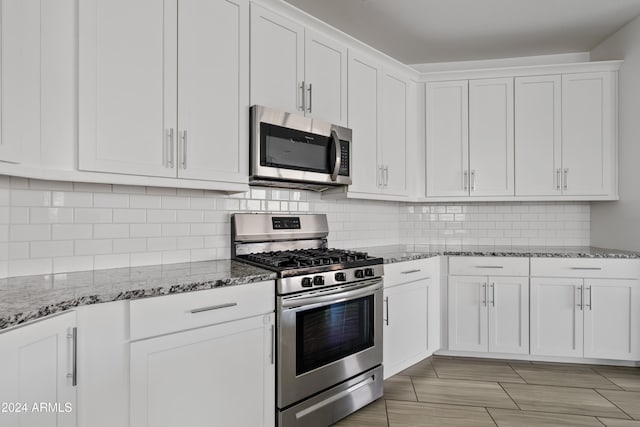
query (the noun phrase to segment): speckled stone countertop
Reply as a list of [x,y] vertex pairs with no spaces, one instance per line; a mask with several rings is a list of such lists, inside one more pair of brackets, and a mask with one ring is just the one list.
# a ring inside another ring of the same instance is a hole
[[99,270],[81,272],[19,277],[4,279],[0,279],[0,330],[49,315],[71,309],[78,306],[98,303],[142,298],[202,290],[226,286],[246,284],[275,279],[275,273],[246,264],[230,260],[210,261],[165,265]]
[[370,247],[357,249],[368,252],[370,255],[384,258],[384,263],[393,263],[444,255],[449,256],[488,256],[511,257],[540,257],[563,258],[601,258],[634,259],[640,258],[640,253],[628,251],[590,247],[574,247],[551,246],[547,247],[527,246],[460,246],[450,247],[438,245],[391,245],[387,246]]

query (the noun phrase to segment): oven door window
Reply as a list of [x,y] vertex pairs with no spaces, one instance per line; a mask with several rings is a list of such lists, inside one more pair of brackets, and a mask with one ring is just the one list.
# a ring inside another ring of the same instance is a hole
[[296,332],[297,336],[296,355],[296,375],[300,375],[366,349],[374,345],[374,295],[333,304],[296,313]]
[[335,151],[330,137],[286,128],[266,123],[261,123],[260,160],[261,165],[264,166],[330,174],[332,170],[332,155],[335,159]]

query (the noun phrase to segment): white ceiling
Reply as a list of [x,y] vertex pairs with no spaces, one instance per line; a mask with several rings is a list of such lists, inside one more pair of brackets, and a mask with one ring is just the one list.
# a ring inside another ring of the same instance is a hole
[[640,14],[640,0],[284,0],[404,63],[411,64],[519,57],[588,51],[609,35]]

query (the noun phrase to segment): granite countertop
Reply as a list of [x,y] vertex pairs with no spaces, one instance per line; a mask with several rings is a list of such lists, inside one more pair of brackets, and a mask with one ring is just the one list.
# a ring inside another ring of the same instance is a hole
[[449,256],[489,256],[512,257],[540,257],[563,258],[603,258],[626,259],[640,259],[640,253],[635,252],[584,246],[550,246],[546,247],[530,246],[457,246],[452,247],[440,245],[390,245],[384,246],[361,248],[357,250],[367,251],[370,255],[384,258],[384,263],[392,263],[427,258],[444,255]]
[[232,260],[211,261],[102,270],[9,278],[0,280],[0,330],[79,306],[105,302],[143,298],[209,289],[219,287],[246,284],[275,279],[276,273]]

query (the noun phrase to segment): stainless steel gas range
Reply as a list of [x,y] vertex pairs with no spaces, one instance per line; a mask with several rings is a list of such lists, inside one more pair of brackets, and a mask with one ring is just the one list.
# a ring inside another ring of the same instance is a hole
[[232,253],[234,259],[275,271],[277,278],[276,415],[279,426],[325,427],[382,396],[383,382],[382,355],[382,288],[383,260],[361,252],[327,248],[328,225],[326,216],[314,214],[300,215],[236,214],[232,216]]

